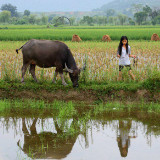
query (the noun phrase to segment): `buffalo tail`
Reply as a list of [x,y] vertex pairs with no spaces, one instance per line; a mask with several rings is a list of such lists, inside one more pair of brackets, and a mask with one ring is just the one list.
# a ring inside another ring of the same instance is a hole
[[19,53],[17,52],[23,48],[23,46],[18,49],[16,49],[17,54]]

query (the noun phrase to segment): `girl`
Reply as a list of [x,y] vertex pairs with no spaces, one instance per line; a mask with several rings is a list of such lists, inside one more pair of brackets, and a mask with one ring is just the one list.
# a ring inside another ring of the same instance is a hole
[[133,80],[135,80],[135,76],[133,74],[131,70],[131,64],[129,58],[130,57],[136,58],[136,56],[135,55],[131,55],[131,49],[128,43],[128,38],[126,36],[122,36],[120,41],[117,53],[117,55],[119,58],[119,75],[118,79],[119,81],[122,80],[122,72],[121,72],[124,67],[125,67],[129,70],[129,74]]

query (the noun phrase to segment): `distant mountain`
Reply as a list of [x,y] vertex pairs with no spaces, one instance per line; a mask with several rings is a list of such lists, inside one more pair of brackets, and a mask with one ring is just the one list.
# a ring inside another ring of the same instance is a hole
[[145,6],[146,5],[147,5],[153,8],[160,8],[160,0],[115,0],[113,1],[108,3],[102,6],[102,7],[94,10],[99,11],[104,11],[109,9],[113,9],[119,12],[125,13],[126,12],[130,11],[134,3],[135,4],[141,4]]

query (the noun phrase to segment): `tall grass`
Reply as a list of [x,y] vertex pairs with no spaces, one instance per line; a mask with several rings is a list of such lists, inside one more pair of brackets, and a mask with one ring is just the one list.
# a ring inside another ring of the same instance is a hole
[[[82,82],[94,82],[101,83],[116,82],[118,77],[118,58],[116,57],[117,47],[119,42],[104,43],[102,42],[90,42],[86,41],[88,42],[76,43],[70,42],[66,42],[73,54],[77,63],[78,67],[82,67],[86,59],[87,67],[85,71],[81,73],[80,80]],[[159,43],[155,42],[146,42],[144,41],[140,42],[134,41],[130,41],[131,50],[132,54],[138,55],[138,63],[137,67],[132,66],[132,70],[136,77],[136,82],[140,82],[152,77],[152,75],[159,75],[160,70],[160,52],[159,54],[160,48]],[[21,79],[22,55],[20,50],[19,55],[14,50],[26,42],[0,42],[0,54],[1,70],[2,74],[1,75],[1,79],[6,80],[16,81]],[[36,67],[36,75],[38,79],[44,81],[42,82],[49,80],[50,82],[53,78],[55,68],[44,69],[42,68]],[[131,78],[128,76],[128,72],[124,70],[123,76],[125,82],[132,82]],[[25,74],[25,79],[33,79],[27,70],[26,76]],[[67,80],[69,79],[68,75],[65,75]],[[133,59],[131,58],[132,65],[133,65]],[[60,79],[60,77],[57,78]]]

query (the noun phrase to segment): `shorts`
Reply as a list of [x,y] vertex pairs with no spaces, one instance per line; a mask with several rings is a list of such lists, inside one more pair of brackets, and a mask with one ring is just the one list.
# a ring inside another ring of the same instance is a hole
[[131,70],[131,65],[126,65],[122,66],[124,65],[119,65],[119,71],[123,71],[121,70],[125,67],[128,69],[126,70]]

